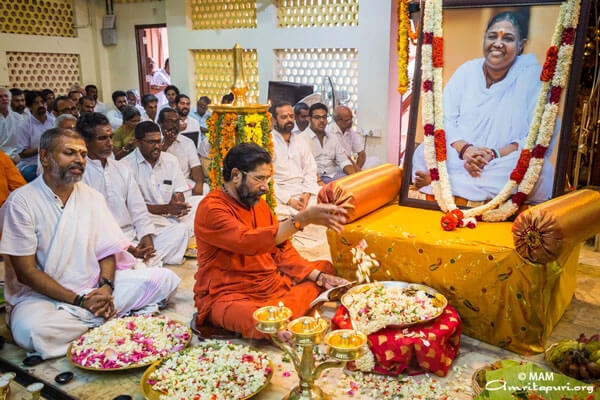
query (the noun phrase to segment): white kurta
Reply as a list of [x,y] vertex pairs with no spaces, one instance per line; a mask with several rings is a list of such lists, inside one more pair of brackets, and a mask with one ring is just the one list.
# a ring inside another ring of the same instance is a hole
[[198,155],[196,147],[193,141],[187,137],[180,134],[178,134],[174,142],[167,148],[167,153],[174,155],[177,159],[184,177],[186,178],[190,177],[191,169],[202,164]]
[[[0,222],[3,226],[0,253],[15,256],[35,255],[36,266],[64,287],[78,294],[85,294],[97,287],[100,272],[99,260],[114,255],[117,262],[115,277],[114,303],[119,316],[166,298],[174,291],[180,280],[171,270],[157,268],[138,270],[127,269],[133,264],[133,257],[124,250],[130,245],[110,213],[102,195],[82,182],[76,184],[65,205],[44,182],[42,176],[12,193],[0,212]],[[70,342],[91,327],[101,324],[103,320],[85,309],[51,299],[18,282],[14,270],[8,261],[6,271],[6,299],[10,307],[10,328],[17,344],[27,349],[40,352],[44,359],[64,355]]]
[[185,120],[186,128],[181,130],[179,133],[190,132],[198,132],[200,137],[200,125],[198,121],[194,118],[189,115],[188,115]]
[[321,176],[326,176],[330,178],[339,177],[343,172],[343,168],[351,164],[350,160],[346,156],[343,148],[336,136],[325,133],[322,146],[316,134],[308,126],[299,136],[308,141],[314,158],[317,165],[317,173]]
[[9,156],[14,162],[18,162],[19,158],[19,152],[17,146],[17,128],[23,117],[22,115],[8,109],[8,113],[6,117],[0,114],[0,150]]
[[317,167],[309,145],[304,138],[294,134],[290,135],[290,141],[289,145],[278,131],[273,130],[272,135],[274,147],[273,167],[274,173],[273,179],[274,185],[274,190],[277,201],[277,209],[275,210],[278,215],[285,215],[296,214],[293,208],[286,205],[291,198],[297,199],[304,193],[311,193],[311,203],[315,203],[320,188],[317,182]]
[[[134,178],[139,187],[146,204],[154,205],[169,204],[174,193],[189,193],[189,187],[184,177],[177,157],[167,152],[161,152],[159,159],[153,167],[149,162],[145,160],[137,147],[134,151],[122,159],[120,163],[128,166],[133,173]],[[152,221],[158,227],[168,226],[173,223],[184,223],[188,228],[188,232],[193,232],[193,224],[194,214],[190,212],[189,214],[180,219],[151,214]]]
[[[363,138],[359,133],[352,129],[342,132],[336,122],[331,122],[326,128],[326,132],[332,135],[336,135],[339,141],[342,146],[347,157],[353,157],[362,151],[366,151],[365,146],[365,142]],[[372,156],[367,156],[361,170],[369,169],[381,164],[381,162],[378,157]]]
[[114,130],[123,125],[123,119],[121,111],[120,111],[116,109],[111,109],[105,114],[108,119],[112,129]]
[[[32,148],[38,148],[41,136],[45,131],[54,127],[54,118],[48,116],[43,124],[36,118],[30,114],[29,114],[20,121],[17,130],[17,150],[20,154],[24,150]],[[21,170],[28,166],[37,165],[38,154],[21,159],[17,166]]]
[[139,188],[133,177],[130,169],[111,159],[107,159],[107,163],[104,168],[99,160],[93,160],[88,158],[83,181],[104,195],[110,211],[123,232],[134,245],[138,244],[140,239],[148,234],[152,234],[156,253],[154,258],[158,260],[158,264],[152,263],[151,265],[161,265],[163,261],[168,264],[181,264],[187,247],[188,237],[187,230],[180,223],[161,228],[155,228]]

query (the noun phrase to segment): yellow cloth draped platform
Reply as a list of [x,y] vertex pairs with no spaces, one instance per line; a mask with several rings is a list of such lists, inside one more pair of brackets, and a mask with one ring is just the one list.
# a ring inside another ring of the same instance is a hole
[[544,265],[529,262],[520,257],[514,249],[510,222],[481,223],[474,229],[465,228],[448,232],[440,229],[441,212],[392,205],[388,205],[346,226],[341,235],[329,230],[328,237],[333,261],[338,273],[346,279],[355,280],[356,267],[352,263],[351,248],[364,238],[368,245],[366,252],[374,253],[381,266],[371,277],[375,280],[391,280],[421,283],[436,289],[445,296],[463,320],[463,333],[483,341],[521,353],[544,351],[545,341],[569,304],[574,291],[579,248],[568,252],[555,261]]
[[[328,230],[328,237],[333,263],[338,273],[346,279],[355,280],[356,267],[352,262],[351,249],[363,238],[368,243],[367,253],[374,253],[381,266],[370,276],[375,281],[393,280],[425,284],[441,292],[458,312],[463,322],[463,333],[488,343],[523,354],[543,352],[547,338],[572,299],[576,282],[576,270],[581,243],[589,232],[600,231],[600,194],[592,191],[580,191],[550,201],[525,211],[513,222],[478,223],[476,229],[462,228],[452,231],[443,231],[440,225],[442,212],[390,204],[393,198],[386,199],[388,204],[366,213],[345,226],[341,235]],[[378,189],[368,184],[359,188],[345,180],[331,182],[336,189],[329,188],[329,193],[343,193],[345,203],[351,196],[353,204],[360,203],[361,196],[377,197]],[[528,260],[526,254],[516,250],[528,246],[530,254],[542,252],[545,260],[540,262]],[[396,167],[389,170],[395,179],[400,170]],[[556,211],[571,209],[570,214]],[[553,251],[541,251],[544,247]],[[587,227],[581,224],[587,220]],[[328,200],[320,196],[321,201]]]

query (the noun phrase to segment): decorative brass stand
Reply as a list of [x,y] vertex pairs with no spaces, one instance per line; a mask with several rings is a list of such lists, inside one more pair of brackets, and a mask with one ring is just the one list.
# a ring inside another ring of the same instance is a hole
[[[289,308],[282,306],[266,306],[254,312],[253,317],[257,323],[256,328],[261,332],[271,335],[273,342],[279,346],[292,360],[300,382],[283,400],[327,400],[332,398],[314,383],[326,368],[341,368],[345,366],[346,362],[354,360],[363,355],[367,339],[365,335],[359,332],[351,330],[339,330],[326,333],[330,324],[324,319],[306,316],[288,322],[292,314]],[[313,357],[313,347],[324,341],[329,347],[329,355],[338,361],[325,361],[317,366]],[[291,345],[282,341],[278,338],[277,333],[286,329],[292,333],[292,343],[302,347],[301,354]]]

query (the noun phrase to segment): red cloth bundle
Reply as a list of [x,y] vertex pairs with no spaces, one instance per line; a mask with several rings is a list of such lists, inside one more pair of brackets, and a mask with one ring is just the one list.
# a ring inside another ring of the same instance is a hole
[[[375,358],[375,365],[373,372],[394,376],[404,373],[415,375],[429,371],[439,376],[446,376],[459,349],[462,324],[459,316],[455,309],[448,305],[439,317],[430,322],[401,329],[393,328],[385,328],[368,336],[368,345]],[[353,329],[348,312],[344,306],[340,306],[332,319],[332,329]]]

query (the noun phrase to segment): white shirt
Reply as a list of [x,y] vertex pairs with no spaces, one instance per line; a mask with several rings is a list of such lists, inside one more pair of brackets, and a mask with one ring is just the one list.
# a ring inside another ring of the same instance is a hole
[[309,127],[299,135],[309,142],[312,152],[317,165],[317,171],[318,175],[322,176],[324,175],[333,178],[337,172],[342,171],[344,167],[352,164],[345,154],[342,146],[336,136],[325,133],[322,146],[319,139],[309,126]]
[[202,116],[198,113],[196,109],[194,109],[194,111],[190,113],[191,116],[199,122],[199,126],[203,128],[207,128],[206,120],[212,115],[212,111],[208,110]]
[[103,194],[110,210],[120,227],[122,231],[127,232],[135,228],[136,236],[139,239],[149,234],[155,234],[156,232],[148,211],[143,197],[130,169],[126,166],[117,161],[111,159],[107,159],[107,163],[104,168],[100,160],[94,160],[87,158],[87,163],[83,177],[84,182],[98,191]]
[[107,117],[110,123],[112,129],[114,130],[121,126],[123,123],[123,119],[122,114],[119,110],[115,109],[110,109],[106,114]]
[[180,116],[180,125],[181,123],[185,123],[187,124],[185,130],[181,130],[180,133],[187,132],[199,132],[199,137],[200,135],[200,127],[199,123],[195,118],[191,117],[188,114],[188,117],[186,117],[185,122]]
[[354,153],[359,153],[364,151],[363,141],[360,135],[352,129],[342,132],[340,128],[335,121],[329,124],[326,128],[326,133],[332,135],[336,135],[346,154],[346,155],[350,156]]
[[106,115],[108,111],[108,107],[105,104],[98,100],[96,100],[96,104],[94,108],[94,112],[96,112],[101,113]]
[[208,139],[205,135],[201,135],[199,139],[198,146],[198,153],[201,157],[205,158],[209,158],[210,146],[209,140]]
[[0,150],[6,154],[14,161],[19,159],[17,145],[17,128],[23,117],[23,116],[9,109],[6,118],[0,113]]
[[154,120],[150,119],[150,118],[146,112],[145,110],[144,110],[141,115],[141,122],[147,121],[151,121],[157,123],[158,118],[159,114],[157,110],[157,112]]
[[191,169],[202,164],[201,163],[194,142],[180,133],[166,151],[166,152],[175,156],[179,162],[182,173],[185,178],[190,177]]
[[170,153],[162,152],[154,167],[146,160],[137,148],[133,152],[123,158],[120,162],[128,166],[133,173],[134,178],[138,185],[146,203],[151,205],[164,204],[168,204],[171,200],[173,194],[180,192],[182,193],[189,189],[187,185],[177,158]]
[[294,198],[306,192],[315,195],[319,192],[320,188],[317,182],[317,166],[313,157],[311,149],[309,145],[304,138],[291,133],[289,145],[285,140],[281,134],[277,131],[273,129],[272,134],[274,149],[273,165],[274,175],[274,189],[278,203],[287,204],[290,198]]
[[[39,148],[40,138],[45,131],[54,127],[55,120],[53,118],[47,117],[45,122],[43,124],[31,114],[22,119],[22,120],[19,124],[17,130],[17,150],[20,154],[24,150],[32,148]],[[37,165],[38,154],[21,159],[17,166],[20,169],[32,165]]]

